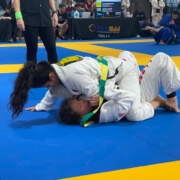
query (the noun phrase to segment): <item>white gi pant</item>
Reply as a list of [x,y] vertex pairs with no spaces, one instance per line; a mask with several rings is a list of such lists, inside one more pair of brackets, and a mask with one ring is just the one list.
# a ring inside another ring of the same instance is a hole
[[[180,74],[177,68],[174,63],[169,56],[163,53],[157,53],[142,71],[139,77],[141,78],[137,78],[139,74],[139,70],[137,62],[134,56],[129,52],[125,51],[119,55],[119,58],[126,59],[124,60],[129,61],[134,69],[132,68],[132,73],[128,73],[128,75],[124,74],[124,76],[121,80],[120,83],[120,87],[125,90],[127,90],[133,93],[136,95],[135,100],[132,106],[126,115],[126,118],[131,121],[141,121],[150,118],[154,116],[154,110],[152,106],[149,102],[154,99],[158,95],[160,88],[161,83],[164,91],[167,95],[175,91],[180,88]],[[136,70],[136,77],[135,74],[134,70],[135,68]],[[140,84],[137,82],[139,80]]]

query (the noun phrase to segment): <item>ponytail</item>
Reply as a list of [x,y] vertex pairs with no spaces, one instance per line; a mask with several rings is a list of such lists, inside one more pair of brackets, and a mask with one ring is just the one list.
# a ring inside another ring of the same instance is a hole
[[46,82],[50,80],[49,77],[49,73],[54,71],[53,67],[47,62],[45,61],[41,61],[40,63],[36,64],[30,61],[29,61],[25,63],[23,67],[19,72],[14,84],[14,89],[10,96],[9,107],[9,108],[12,112],[12,117],[13,119],[17,118],[22,111],[24,106],[27,101],[30,88],[35,87],[42,87]]

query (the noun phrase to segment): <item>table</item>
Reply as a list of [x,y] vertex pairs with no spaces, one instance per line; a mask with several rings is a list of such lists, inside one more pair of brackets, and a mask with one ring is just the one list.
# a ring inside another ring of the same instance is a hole
[[69,27],[70,25],[69,32],[69,37],[73,39],[99,39],[124,38],[135,37],[138,35],[139,29],[139,24],[137,18],[111,18],[107,17],[109,18],[96,18],[84,19],[80,18],[76,19],[69,19]]
[[11,30],[11,20],[7,19],[0,19],[0,42],[7,42],[8,41]]

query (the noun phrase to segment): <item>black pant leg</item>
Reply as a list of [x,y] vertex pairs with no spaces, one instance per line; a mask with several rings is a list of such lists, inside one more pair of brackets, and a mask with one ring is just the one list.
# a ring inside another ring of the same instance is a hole
[[24,36],[27,49],[27,51],[26,55],[27,61],[32,61],[36,63],[37,61],[37,56],[38,40],[38,27],[30,26],[26,25],[25,27]]
[[16,23],[16,21],[12,21],[12,36],[13,40],[16,40],[17,36],[17,33],[18,29]]
[[39,29],[39,33],[41,40],[42,40],[47,52],[48,60],[50,63],[54,63],[58,62],[57,52],[56,49],[55,38],[54,31],[53,27],[42,27]]

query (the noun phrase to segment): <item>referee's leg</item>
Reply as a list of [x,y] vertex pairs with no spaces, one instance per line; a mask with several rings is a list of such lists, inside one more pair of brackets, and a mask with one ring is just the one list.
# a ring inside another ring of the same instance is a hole
[[48,27],[43,27],[39,28],[39,33],[41,40],[42,40],[47,52],[48,60],[50,63],[54,63],[58,62],[57,52],[56,49],[55,38],[54,31],[52,26]]

